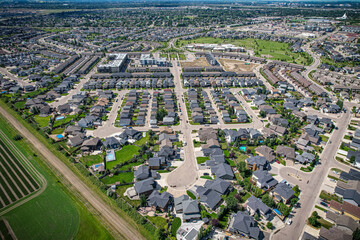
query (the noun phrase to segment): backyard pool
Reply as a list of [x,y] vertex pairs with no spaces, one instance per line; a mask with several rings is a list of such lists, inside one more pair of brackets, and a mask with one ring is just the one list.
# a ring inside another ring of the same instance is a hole
[[63,137],[63,135],[61,134],[59,134],[55,136],[59,139],[62,139]]
[[274,208],[274,212],[279,215],[281,216],[282,215],[279,210],[275,209]]
[[240,150],[244,152],[246,152],[246,148],[247,150],[246,146],[240,146]]
[[61,120],[65,118],[64,116],[60,116],[55,118],[57,119],[55,120]]

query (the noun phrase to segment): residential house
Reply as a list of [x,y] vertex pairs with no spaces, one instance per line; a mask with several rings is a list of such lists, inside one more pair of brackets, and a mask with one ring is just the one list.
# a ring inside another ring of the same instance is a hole
[[288,204],[291,198],[293,198],[295,193],[290,186],[284,183],[280,183],[276,185],[276,186],[271,192],[271,194],[276,202],[282,202],[286,204]]
[[245,204],[246,206],[247,211],[249,211],[252,216],[257,214],[263,217],[268,221],[273,217],[272,210],[260,200],[260,199],[253,196],[252,196],[250,197],[249,197]]
[[167,212],[170,208],[172,204],[173,200],[173,196],[169,193],[165,191],[165,192],[160,193],[159,191],[153,191],[149,196],[147,200],[147,204],[151,207],[153,207],[157,210],[159,210],[163,212]]
[[235,214],[232,214],[230,221],[229,228],[228,226],[228,231],[232,233],[246,236],[248,238],[252,238],[257,240],[259,239],[263,239],[263,233],[262,233],[257,225],[256,221],[250,216],[243,212],[239,211]]

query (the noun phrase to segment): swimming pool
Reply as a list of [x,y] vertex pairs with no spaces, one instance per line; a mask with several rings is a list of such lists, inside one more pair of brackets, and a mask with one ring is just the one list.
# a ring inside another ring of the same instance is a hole
[[103,165],[101,164],[97,164],[93,167],[97,168]]
[[55,118],[57,119],[55,120],[61,120],[65,118],[64,116],[60,116]]
[[62,134],[58,134],[56,137],[59,139],[63,138],[63,135]]
[[245,147],[247,146],[240,146],[240,150],[244,152],[245,152],[247,148]]
[[274,212],[279,215],[281,216],[282,215],[279,210],[275,209],[274,208]]

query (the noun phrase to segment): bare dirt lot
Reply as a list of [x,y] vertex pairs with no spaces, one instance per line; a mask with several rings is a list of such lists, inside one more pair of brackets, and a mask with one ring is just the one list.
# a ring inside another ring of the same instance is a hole
[[[242,61],[230,59],[226,59],[220,58],[219,61],[226,71],[232,71],[236,72],[247,71],[253,71],[254,68],[258,66],[258,64],[250,63],[244,62],[246,61]],[[249,65],[245,65],[245,63],[246,63]]]
[[181,62],[181,66],[184,67],[206,67],[211,65],[207,62],[206,58],[199,58],[191,62],[189,62],[185,61]]

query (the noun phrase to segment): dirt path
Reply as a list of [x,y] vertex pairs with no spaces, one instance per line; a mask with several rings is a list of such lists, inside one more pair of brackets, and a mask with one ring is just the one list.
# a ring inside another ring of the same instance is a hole
[[64,176],[85,199],[100,213],[103,219],[107,221],[107,224],[111,227],[114,232],[118,234],[117,238],[122,239],[145,239],[138,231],[122,218],[111,209],[99,196],[77,177],[74,173],[43,144],[7,111],[0,106],[0,114],[4,116],[25,138],[29,140],[38,151],[43,155],[45,160],[49,163]]

